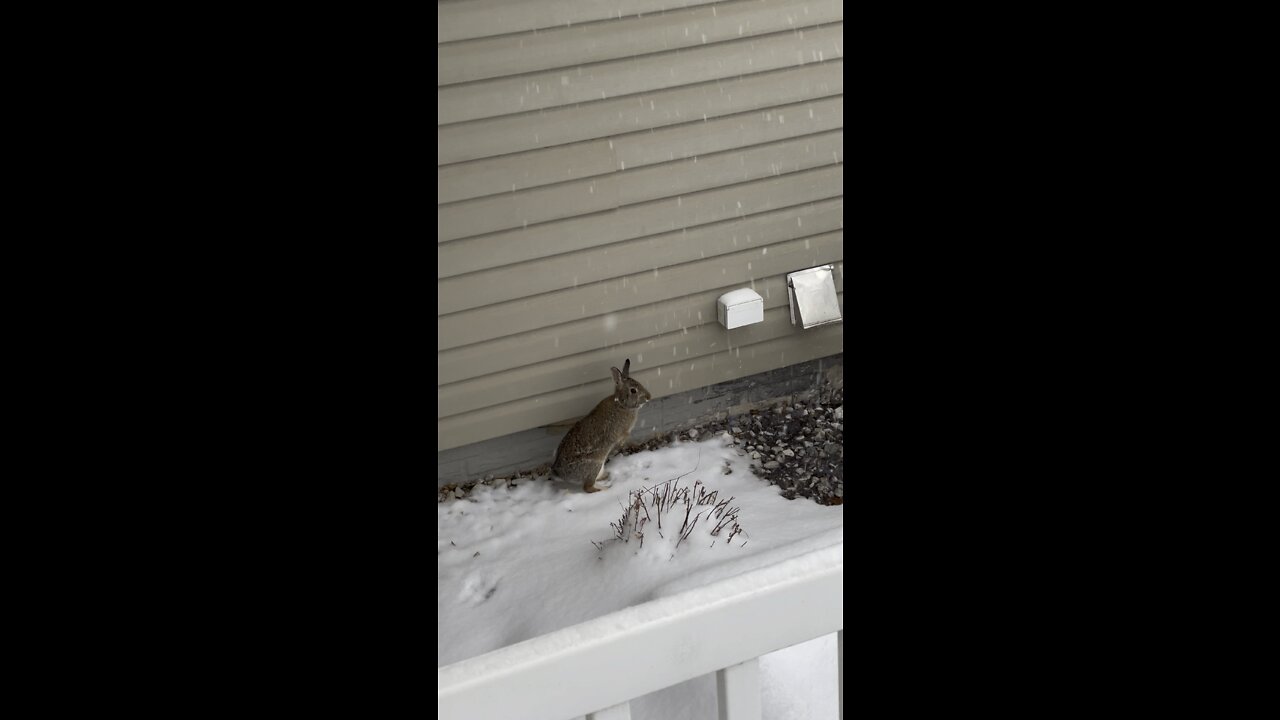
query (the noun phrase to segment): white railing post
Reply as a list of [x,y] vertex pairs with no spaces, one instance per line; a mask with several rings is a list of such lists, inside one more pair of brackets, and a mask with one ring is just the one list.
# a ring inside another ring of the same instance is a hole
[[586,715],[586,720],[630,720],[629,701],[624,703]]
[[844,655],[843,651],[844,629],[837,632],[838,638],[838,662],[839,672],[838,681],[839,703],[839,717],[843,720],[843,690],[844,684],[843,661]]
[[758,658],[753,658],[744,662],[716,671],[716,678],[719,713],[719,720],[761,720],[761,703]]

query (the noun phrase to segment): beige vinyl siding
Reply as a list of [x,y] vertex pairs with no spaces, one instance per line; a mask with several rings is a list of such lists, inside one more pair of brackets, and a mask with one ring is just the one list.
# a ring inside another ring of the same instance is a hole
[[838,96],[731,115],[706,121],[618,135],[611,138],[561,146],[496,158],[487,158],[440,168],[437,202],[441,204],[607,174],[623,168],[632,169],[819,133],[843,128],[843,98]]
[[501,117],[438,127],[438,165],[495,156],[663,127],[806,100],[843,94],[843,62],[838,60],[821,63],[799,65],[775,72],[760,73],[644,94],[548,110],[538,113]]
[[450,277],[500,264],[509,264],[598,247],[645,236],[675,231],[687,231],[700,225],[736,219],[834,197],[842,197],[843,172],[841,165],[832,165],[807,172],[798,172],[746,183],[739,183],[689,196],[678,196],[610,211],[466,239],[438,246],[439,278]]
[[757,145],[588,179],[565,182],[524,191],[484,197],[438,206],[438,238],[443,241],[609,210],[622,205],[632,205],[726,186],[842,162],[843,132],[836,130],[779,142]]
[[[623,23],[607,22],[589,25],[568,25],[550,28],[534,34],[524,34],[514,43],[504,36],[475,39],[471,42],[438,45],[438,84],[443,85],[563,68],[575,68],[574,77],[584,76],[583,66],[593,63],[724,42],[778,32],[778,13],[790,13],[809,26],[825,23],[839,23],[842,19],[842,3],[829,1],[807,2],[798,12],[783,0],[740,0],[640,16]],[[716,60],[727,61],[723,54],[717,54]]]
[[596,21],[636,17],[679,8],[712,4],[714,0],[612,0],[608,2],[590,2],[582,0],[438,0],[438,43],[479,38],[538,29],[555,28]]
[[552,71],[438,87],[438,125],[524,112],[575,103],[599,100],[738,76],[745,70],[767,71],[841,55],[843,34],[842,23],[824,28],[811,29],[807,38],[802,32],[785,31],[764,36],[702,46],[682,52],[663,53],[593,64],[591,73]]
[[[841,3],[788,0],[740,0],[719,3],[628,0],[604,4],[549,0],[464,0],[438,3],[438,448],[445,449],[577,418],[611,390],[608,369],[630,356],[633,375],[659,397],[839,353],[843,350],[843,323],[803,331],[790,324],[785,273],[826,263],[835,263],[837,288],[843,303],[843,32]],[[738,287],[753,287],[765,300],[765,322],[729,331],[716,321],[716,297]]]

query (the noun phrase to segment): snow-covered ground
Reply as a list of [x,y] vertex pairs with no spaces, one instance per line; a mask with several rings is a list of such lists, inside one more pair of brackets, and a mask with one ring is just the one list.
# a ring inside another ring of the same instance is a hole
[[[843,506],[820,506],[808,500],[785,500],[778,489],[750,474],[748,460],[719,437],[614,458],[608,466],[613,487],[593,494],[549,480],[526,481],[515,487],[477,485],[466,500],[438,504],[438,667],[582,622],[754,565],[792,543],[812,544],[814,536],[843,532]],[[737,519],[743,530],[732,541],[707,535],[709,523],[675,548],[675,534],[668,530],[661,539],[652,524],[646,529],[643,549],[634,539],[624,545],[614,539],[614,524],[622,515],[630,493],[681,477],[679,487],[693,487],[696,481],[740,509]],[[835,637],[829,636],[761,657],[763,717],[775,720],[818,720],[837,717]],[[632,701],[634,720],[692,720],[715,717],[714,680],[708,675]]]

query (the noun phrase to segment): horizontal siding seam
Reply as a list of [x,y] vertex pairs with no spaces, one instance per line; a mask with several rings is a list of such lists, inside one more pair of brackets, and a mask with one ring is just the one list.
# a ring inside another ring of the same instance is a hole
[[437,129],[447,128],[499,118],[514,118],[567,109],[575,109],[600,103],[627,99],[660,92],[711,85],[737,79],[772,73],[777,73],[802,67],[812,67],[843,62],[844,56],[834,58],[768,69],[753,73],[745,73],[738,75],[652,89],[571,103],[496,115],[437,124]]
[[[781,213],[786,210],[795,210],[799,208],[807,208],[811,205],[817,205],[821,202],[830,202],[838,200],[844,203],[845,195],[836,195],[816,200],[810,200],[797,204],[771,210],[766,210],[761,213],[753,213],[736,218],[697,225],[690,225],[677,231],[667,231],[629,238],[615,242],[608,242],[603,245],[595,245],[575,250],[570,250],[550,255],[545,255],[535,259],[521,260],[516,263],[509,263],[505,265],[495,265],[485,268],[455,275],[451,275],[447,278],[436,278],[436,284],[447,279],[459,278],[480,273],[484,273],[500,268],[507,268],[514,265],[523,265],[540,260],[545,260],[570,255],[575,255],[602,247],[610,247],[624,243],[648,240],[652,238],[685,231],[685,229],[700,228],[706,228],[718,223],[735,223],[748,218],[753,218],[757,215],[767,215],[773,213]],[[594,284],[617,281],[617,279],[628,278],[647,273],[651,273],[656,269],[677,268],[693,261],[706,260],[749,250],[755,250],[756,247],[746,247],[746,249],[733,250],[726,252],[719,252],[715,255],[710,255],[692,260],[684,260],[664,265],[650,266],[646,268],[616,275],[611,275],[607,278],[601,278],[594,281],[581,283],[576,287],[583,288],[590,287]],[[562,292],[571,288],[561,288],[544,292],[536,292],[531,295],[524,295],[507,300],[500,300],[496,302],[487,302],[483,305],[477,305],[461,310],[454,310],[450,313],[436,314],[435,319],[446,318],[450,315],[454,315],[495,305],[501,305],[505,302],[514,302],[530,300],[543,295],[549,295],[554,292]],[[807,234],[767,243],[758,247],[770,247],[785,242],[792,242],[809,238],[819,237],[834,232],[842,232],[845,228],[841,228],[834,231],[824,231],[811,234]],[[594,319],[595,315],[587,315]],[[765,275],[765,277],[772,277],[772,275]]]
[[[437,48],[456,46],[475,41],[508,38],[514,39],[520,36],[533,35],[548,31],[560,30],[567,28],[580,28],[635,19],[643,17],[643,14],[632,14],[616,17],[604,18],[573,23],[553,25],[545,25],[524,29],[490,35],[484,35],[452,40],[438,41]],[[678,10],[690,9],[700,7],[697,5],[693,5],[686,8],[678,8]],[[707,4],[714,4],[720,0],[708,0]]]
[[[475,308],[457,311],[444,315],[438,316],[437,321],[456,315],[502,304],[526,302],[531,299],[566,291],[579,289],[581,288],[563,288],[555,290],[531,295]],[[588,315],[584,314],[564,321],[539,327],[537,331],[542,332],[561,325],[592,318],[605,316],[651,304],[653,302],[644,302],[637,305]],[[792,238],[773,244],[778,245],[806,240],[810,240],[830,235],[843,234],[843,229],[838,229]],[[465,343],[437,350],[438,353],[447,350],[456,350],[487,342],[493,341],[513,335],[520,334],[520,331],[496,336],[473,342]],[[679,295],[674,295],[663,300],[673,300],[705,292],[704,289]],[[630,277],[641,276],[651,273],[652,269],[645,269],[622,277]],[[705,260],[703,257],[697,260],[678,264],[670,267],[680,267]],[[759,281],[765,278],[778,277],[777,272],[754,279]],[[755,248],[738,252],[755,252]],[[582,285],[583,289],[589,285]],[[726,253],[730,255],[734,253]],[[620,278],[612,278],[616,280]]]
[[[611,173],[601,173],[596,176],[587,176],[579,178],[571,178],[564,181],[551,182],[533,187],[523,187],[514,192],[494,192],[489,195],[482,195],[474,197],[469,197],[465,200],[455,200],[447,202],[436,202],[435,209],[450,208],[455,205],[460,205],[464,202],[473,202],[491,197],[516,196],[537,190],[544,190],[572,183],[585,181],[591,178],[597,179],[618,176],[631,170],[638,170],[642,168],[646,170],[653,170],[661,168],[665,165],[674,165],[678,163],[688,163],[693,159],[716,158],[723,155],[729,155],[750,150],[760,149],[788,142],[802,142],[807,138],[817,137],[821,135],[832,135],[832,133],[844,133],[846,128],[842,127],[828,129],[791,136],[765,142],[757,142],[714,152],[706,152],[702,155],[691,155],[686,158],[677,158],[673,160],[664,160],[659,163],[650,163],[646,165],[636,165],[636,167],[625,170],[615,170]],[[702,192],[728,186],[724,183],[723,186],[710,187],[690,192],[678,192],[674,195],[665,195],[635,202],[625,202],[603,211],[614,210],[621,208],[629,208],[633,205],[643,205],[647,202],[656,202],[671,199],[671,197],[681,197],[693,195]],[[548,223],[569,218],[576,218],[580,215],[566,215],[566,217],[543,221]],[[817,166],[823,168],[838,164],[836,160]],[[454,237],[450,242],[479,236]],[[767,176],[770,177],[781,177],[792,173],[782,173],[777,176]],[[582,213],[582,215],[592,215],[595,213]],[[803,170],[792,170],[792,172],[803,172]],[[533,225],[542,223],[528,223]],[[806,171],[814,168],[805,168]]]
[[[715,116],[708,115],[707,119],[697,118],[683,122],[586,139],[472,159],[437,165],[437,169],[456,168],[492,161],[499,158],[506,158],[546,151],[553,149],[568,149],[576,145],[584,146],[601,141],[653,134],[659,131],[674,130],[714,121],[728,120],[739,116],[744,117],[780,108],[796,106],[842,97],[845,93],[841,91],[824,95],[817,95],[797,101],[791,101],[777,105],[762,106],[746,110]],[[578,180],[593,176],[581,176]],[[679,160],[688,158],[675,158]]]
[[[829,170],[834,167],[841,167],[844,160],[810,168],[762,178],[755,178],[741,182],[717,186],[687,193],[613,207],[603,210],[533,223],[521,228],[509,228],[438,242],[438,247],[454,242],[474,240],[509,232],[513,230],[530,228],[582,218],[609,214],[624,208],[634,208],[650,203],[658,203],[669,200],[673,197],[693,197],[705,193],[715,192],[741,185],[746,185],[783,177],[800,176],[807,173],[815,173]],[[701,227],[719,222],[729,222],[773,211],[769,210],[691,225],[684,226],[685,229]],[[796,204],[788,207],[799,207],[812,202],[819,202],[835,197],[843,197],[842,193],[837,196],[824,197]],[[674,232],[671,230],[664,231],[637,237],[648,237]],[[536,258],[526,258],[511,264],[519,264]],[[454,276],[438,276],[438,280]],[[629,238],[617,242],[625,242],[636,238]],[[579,251],[574,250],[558,254],[566,254]]]
[[701,43],[649,52],[591,61],[591,62],[549,67],[517,73],[442,84],[438,83],[436,88],[459,88],[488,82],[534,76],[540,74],[561,72],[627,60],[638,60],[666,54],[678,54],[683,51],[701,48],[708,48],[738,43],[766,40],[773,36],[780,36],[788,33],[797,34],[806,30],[820,29],[843,24],[842,20],[815,23],[802,26],[797,25],[778,30],[750,35],[735,37],[708,43]]
[[[443,208],[493,197],[515,196],[533,191],[549,189],[594,178],[598,180],[640,169],[654,169],[666,165],[687,162],[695,158],[700,159],[729,154],[744,152],[748,150],[799,141],[821,135],[843,132],[843,126],[840,126],[758,143],[743,145],[707,153],[692,155],[629,167],[625,170],[615,169],[613,171],[555,181],[511,191],[492,193],[459,200],[437,203],[437,208]],[[744,114],[767,112],[774,108],[799,105],[804,103],[787,103],[782,105],[754,110]],[[657,201],[676,195],[654,198],[636,203],[623,204],[616,207],[623,207]],[[447,242],[469,238],[473,235],[461,238],[455,238]],[[695,193],[682,193],[683,196]],[[599,142],[599,138],[591,142]],[[620,136],[605,136],[611,138]],[[693,192],[704,192],[703,190]]]
[[[647,13],[629,13],[625,15],[581,21],[576,23],[572,22],[544,25],[523,29],[489,35],[482,35],[443,41],[438,40],[438,46],[461,43],[478,40],[526,34],[535,31],[554,30],[566,27],[580,27],[600,23],[613,22],[635,18],[642,18]],[[686,4],[663,8],[647,14],[652,15],[691,9],[717,4],[724,0],[694,0]],[[533,0],[523,0],[528,3]],[[440,20],[438,11],[438,22]]]
[[[651,129],[656,130],[684,122],[681,118],[651,116],[639,125],[620,125],[610,120],[603,123],[607,133],[580,128],[572,133],[559,132],[567,118],[602,114],[599,119],[616,114],[619,109],[636,101],[633,97],[619,100],[603,100],[585,109],[575,106],[554,109],[535,116],[512,115],[437,128],[438,137],[451,136],[468,149],[460,152],[448,151],[447,156],[469,159],[481,159],[520,151],[552,148],[571,143],[601,139],[612,135]],[[782,80],[798,92],[782,92],[783,102],[800,102],[829,93],[829,85],[809,82],[824,77],[835,86],[844,88],[843,58],[804,65],[765,71],[723,80],[658,91],[639,97],[666,102],[677,97],[689,102],[690,96],[719,97],[726,88],[735,92],[747,87],[746,98],[756,97],[754,102],[729,103],[718,109],[718,104],[713,104],[706,114],[709,120],[772,105],[757,86]],[[518,128],[532,125],[540,127],[550,123],[548,138],[511,143],[503,140]],[[500,132],[492,141],[503,149],[498,152],[477,147],[478,137]],[[438,148],[437,168],[451,163],[442,160]]]
[[[636,202],[622,203],[597,211],[551,218],[519,226],[505,227],[480,233],[438,241],[438,245],[492,235],[513,230],[539,226],[550,223],[642,206],[649,203],[657,203],[677,197],[688,198],[701,194],[765,179],[782,177],[843,164],[843,159],[837,160],[833,159],[814,166],[788,172],[750,178],[743,181],[712,186],[690,191],[655,197],[649,197]],[[800,142],[808,138],[844,132],[842,128],[792,137],[781,140],[747,146],[722,152],[693,157],[700,158],[744,152],[748,149],[765,148],[771,145]],[[644,166],[640,168],[651,171],[665,165],[690,162],[691,157]],[[516,191],[512,196],[552,187],[548,185]],[[474,201],[481,198],[439,204],[438,208]],[[555,185],[584,181],[581,177]],[[608,173],[604,177],[621,174],[627,171]],[[483,196],[491,199],[500,195]]]
[[[696,229],[705,229],[715,225],[737,223],[749,218],[776,213],[780,214],[822,203],[827,203],[843,199],[843,192],[841,194],[809,200],[794,204],[719,220],[685,226],[678,230],[666,230],[602,244],[539,256],[535,258],[527,258],[510,263],[498,264],[453,275],[441,276],[436,279],[438,283],[443,280],[460,278],[501,268],[514,266],[611,247],[628,243],[636,243],[665,235],[670,235]],[[596,280],[583,284],[583,286],[636,274],[637,270],[601,280]],[[684,264],[682,261],[668,264],[656,266],[660,269]],[[802,236],[795,238],[789,238],[788,241],[813,236]],[[476,308],[499,303],[490,303],[486,305],[475,306]],[[823,166],[815,169],[826,169],[831,166]],[[709,257],[715,257],[726,253],[720,253]],[[732,186],[721,186],[716,189]],[[446,313],[440,317],[454,313]],[[651,267],[645,271],[652,271]]]

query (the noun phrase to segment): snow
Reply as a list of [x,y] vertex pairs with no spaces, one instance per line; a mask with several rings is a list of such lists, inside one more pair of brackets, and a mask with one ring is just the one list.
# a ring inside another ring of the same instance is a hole
[[[614,459],[607,466],[613,486],[595,494],[549,480],[522,481],[514,488],[477,484],[468,499],[438,505],[438,666],[442,667],[524,641],[518,652],[548,653],[637,619],[636,613],[669,612],[662,601],[643,609],[632,606],[679,593],[682,601],[710,583],[727,586],[744,572],[769,568],[769,581],[786,582],[786,574],[806,570],[806,564],[842,562],[843,506],[824,507],[805,500],[787,501],[777,489],[749,473],[748,460],[723,435]],[[760,658],[763,717],[775,719],[837,717],[835,636],[826,636]],[[728,543],[724,533],[711,537],[712,523],[703,521],[680,546],[668,523],[660,539],[653,524],[644,528],[645,543],[616,541],[611,523],[620,522],[631,491],[653,488],[674,480],[678,487],[703,486],[739,509],[737,520],[743,530]],[[637,699],[630,704],[634,720],[715,717],[714,678],[708,675]],[[769,567],[783,560],[802,557],[788,566]],[[723,590],[710,589],[707,601]],[[481,671],[470,663],[467,672]],[[580,628],[570,627],[598,619]]]

